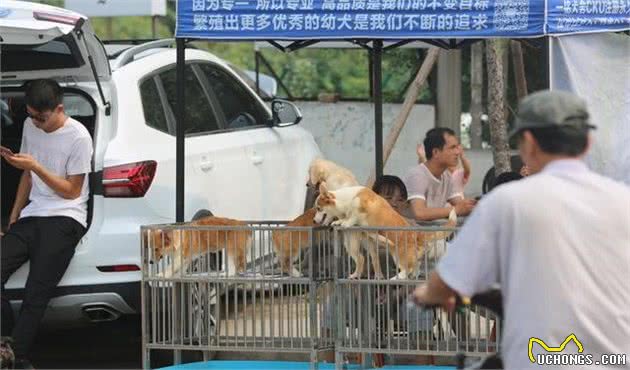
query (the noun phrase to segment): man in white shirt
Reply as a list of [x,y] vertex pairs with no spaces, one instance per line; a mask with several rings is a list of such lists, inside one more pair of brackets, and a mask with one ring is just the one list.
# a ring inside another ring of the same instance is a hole
[[[0,153],[9,164],[23,171],[18,187],[15,201],[10,216],[8,232],[2,238],[1,257],[2,297],[2,335],[12,335],[17,366],[28,368],[29,364],[26,358],[34,341],[39,324],[56,287],[74,254],[75,247],[86,231],[88,191],[88,174],[91,170],[92,140],[86,128],[81,123],[65,115],[63,104],[63,91],[55,81],[42,79],[29,82],[26,86],[25,97],[29,118],[25,119],[20,153],[16,154],[3,147]],[[4,291],[5,284],[13,273],[27,261],[31,262],[20,313],[16,320]]]
[[[588,150],[590,124],[585,102],[570,93],[545,91],[531,95],[522,101],[513,134],[517,135],[521,157],[534,175],[498,187],[482,199],[425,285],[419,286],[413,294],[418,304],[440,304],[451,309],[456,294],[467,297],[486,291],[498,283],[502,289],[505,321],[501,351],[506,369],[542,369],[541,362],[560,367],[572,362],[582,368],[600,361],[601,368],[630,369],[630,235],[630,188],[590,171],[580,159]],[[621,365],[613,366],[605,364],[603,354],[618,354],[624,359]],[[561,347],[564,342],[569,341],[562,352],[547,352],[540,344],[540,340],[550,347]],[[584,349],[578,354],[578,347],[571,338],[572,333]]]
[[454,187],[451,174],[447,167],[457,166],[461,152],[458,139],[453,131],[447,128],[435,128],[428,131],[423,143],[427,161],[411,169],[405,177],[405,184],[408,190],[408,199],[413,216],[417,221],[430,221],[449,217],[448,216],[453,206],[458,216],[468,215],[475,205],[475,201],[470,199],[464,199],[464,193]]

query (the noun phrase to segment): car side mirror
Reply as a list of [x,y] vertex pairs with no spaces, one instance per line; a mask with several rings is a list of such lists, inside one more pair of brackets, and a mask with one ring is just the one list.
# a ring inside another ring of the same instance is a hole
[[287,126],[294,125],[300,122],[302,118],[302,115],[298,107],[292,102],[280,99],[274,99],[271,103],[272,117],[272,121],[275,126],[280,126],[282,127]]

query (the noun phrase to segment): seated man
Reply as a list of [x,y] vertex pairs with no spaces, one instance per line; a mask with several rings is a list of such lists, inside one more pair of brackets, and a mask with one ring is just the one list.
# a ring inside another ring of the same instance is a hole
[[417,221],[431,221],[448,217],[453,206],[458,216],[467,216],[472,210],[476,202],[471,199],[465,199],[463,193],[456,191],[452,179],[452,174],[446,169],[457,165],[461,151],[458,140],[453,131],[447,128],[435,128],[428,131],[424,140],[425,153],[427,161],[411,169],[406,176],[405,183],[409,192],[408,198],[413,216]]
[[[616,182],[591,171],[581,159],[587,154],[592,138],[590,132],[593,128],[584,100],[568,92],[545,91],[531,94],[520,103],[512,136],[516,137],[520,154],[532,174],[527,178],[497,187],[484,198],[463,227],[445,256],[430,275],[427,283],[416,289],[414,297],[418,305],[438,304],[452,309],[456,296],[471,297],[499,285],[501,289],[505,321],[502,338],[501,351],[506,369],[544,369],[544,363],[563,360],[538,344],[533,346],[532,338],[556,347],[572,336],[579,339],[585,358],[576,357],[582,350],[572,344],[563,349],[562,355],[580,359],[584,365],[571,366],[591,369],[606,354],[627,354],[630,347],[630,319],[627,308],[630,301],[630,268],[630,236],[628,232],[630,191],[626,184]],[[620,366],[601,364],[597,369],[630,369],[630,362]]]

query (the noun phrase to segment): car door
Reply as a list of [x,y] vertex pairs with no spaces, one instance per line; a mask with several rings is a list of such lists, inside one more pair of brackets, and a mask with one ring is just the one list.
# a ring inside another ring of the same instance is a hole
[[256,191],[260,196],[258,211],[261,219],[270,220],[285,220],[294,218],[301,209],[295,208],[291,193],[293,183],[291,169],[287,161],[293,154],[286,148],[281,136],[276,130],[270,126],[270,113],[265,107],[263,102],[255,96],[251,90],[230,70],[216,64],[206,63],[198,65],[207,79],[207,83],[213,92],[212,96],[223,113],[226,128],[245,137],[250,144],[245,148],[250,172],[251,184],[256,184]]
[[[258,195],[250,189],[251,184],[249,159],[245,148],[249,145],[248,138],[224,130],[222,114],[209,98],[207,89],[200,83],[198,70],[190,62],[185,69],[185,90],[186,106],[184,119],[186,138],[186,156],[187,166],[185,188],[186,193],[205,198],[213,215],[240,219],[250,219],[258,216],[257,205],[260,200]],[[175,136],[175,122],[173,113],[176,106],[176,71],[174,66],[159,74],[159,82],[168,102],[169,112],[169,129]]]

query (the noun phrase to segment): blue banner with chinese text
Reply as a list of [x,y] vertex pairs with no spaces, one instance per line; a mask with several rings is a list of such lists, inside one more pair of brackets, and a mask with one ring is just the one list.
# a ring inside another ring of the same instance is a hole
[[[628,28],[630,0],[548,0],[548,13],[545,12],[545,1],[541,0],[178,0],[176,37],[204,38],[229,40],[234,39],[246,40],[373,39],[469,38],[504,37],[515,38],[543,36],[546,32],[557,33],[589,32],[596,30],[616,30]],[[551,21],[547,23],[546,13]]]
[[613,31],[626,30],[630,28],[630,0],[548,0],[548,13],[547,17],[548,31],[551,34],[578,33],[590,32]]

